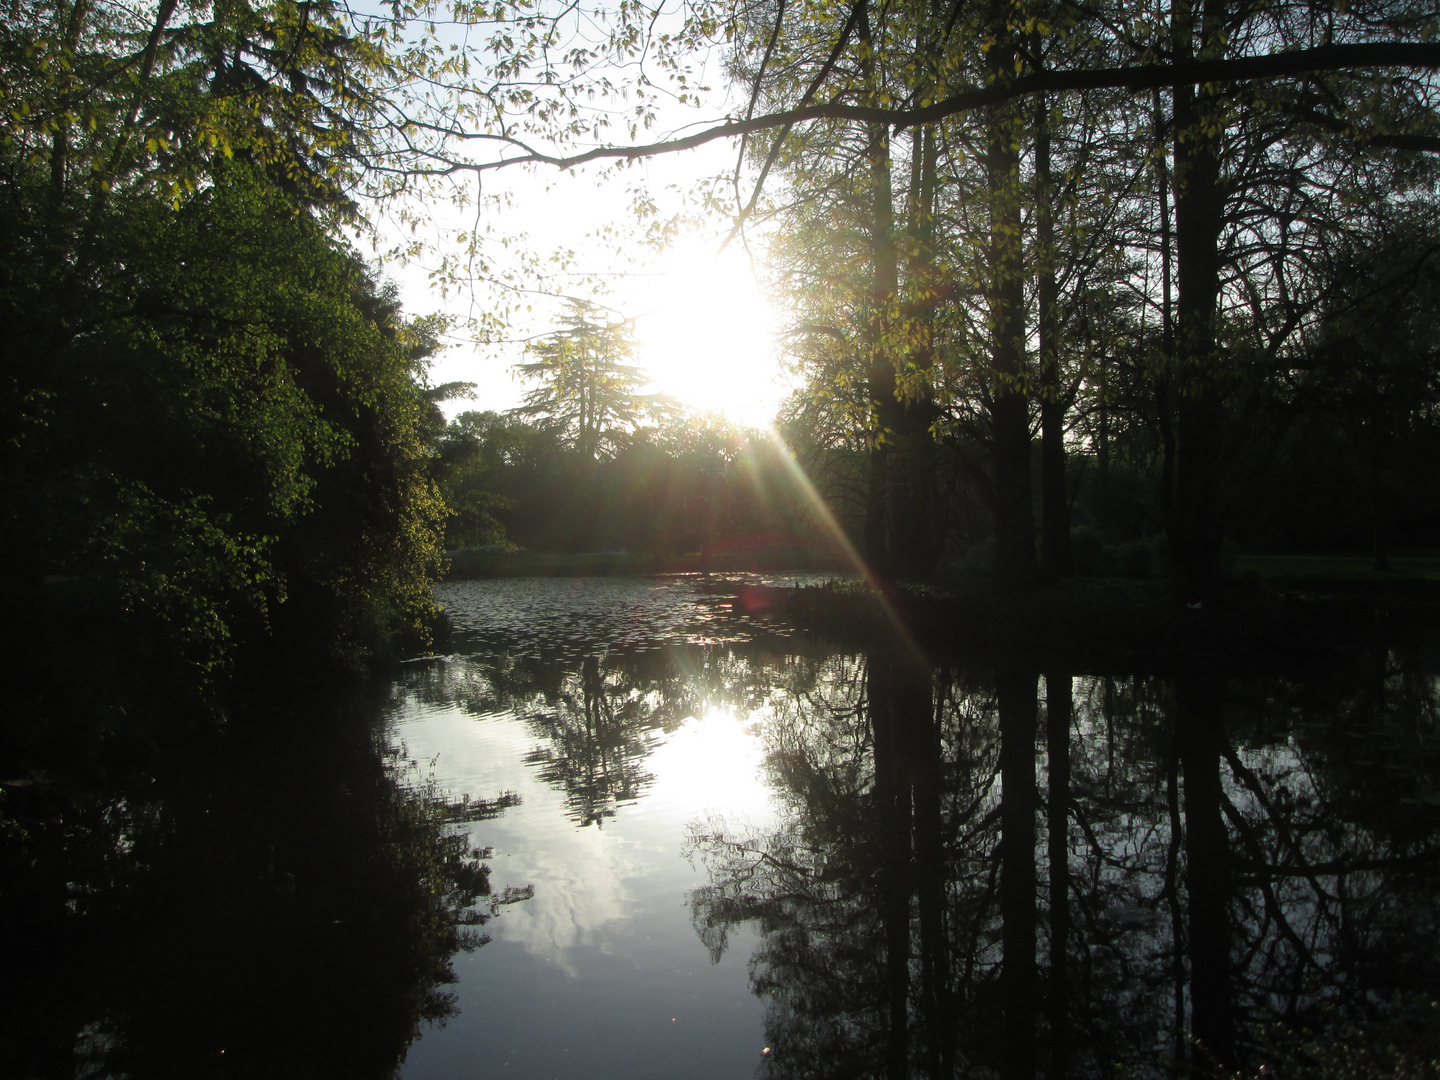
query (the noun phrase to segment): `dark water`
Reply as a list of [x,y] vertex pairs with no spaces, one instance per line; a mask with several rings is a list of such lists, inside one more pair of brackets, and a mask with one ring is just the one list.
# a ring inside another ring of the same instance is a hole
[[54,808],[37,793],[7,788],[7,923],[24,931],[12,954],[0,1039],[2,1075],[537,1077],[1058,1077],[1252,1073],[1329,1076],[1425,1075],[1440,1038],[1440,660],[1427,619],[1376,619],[1369,646],[1268,669],[1193,656],[1150,670],[1066,670],[1059,658],[916,656],[898,645],[836,648],[772,618],[734,614],[728,596],[686,579],[458,583],[440,590],[457,630],[446,657],[412,665],[386,692],[344,701],[298,701],[228,733],[210,749]]

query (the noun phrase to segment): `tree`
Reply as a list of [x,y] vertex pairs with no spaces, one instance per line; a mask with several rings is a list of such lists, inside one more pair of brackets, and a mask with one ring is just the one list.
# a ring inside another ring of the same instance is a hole
[[[403,319],[396,300],[338,234],[367,161],[395,131],[376,121],[385,49],[327,5],[190,7],[168,0],[149,10],[107,4],[17,5],[0,28],[5,126],[0,148],[0,194],[8,223],[0,242],[0,316],[8,346],[0,363],[0,590],[9,611],[5,639],[19,658],[6,690],[37,706],[21,743],[63,716],[77,732],[137,721],[125,702],[178,698],[192,712],[239,662],[300,655],[352,665],[423,638],[434,609],[428,586],[438,566],[439,498],[427,474],[420,389],[437,327]],[[96,678],[40,699],[19,673],[45,671],[71,646],[96,658]]]
[[624,446],[644,419],[665,411],[667,403],[658,397],[639,393],[649,380],[643,369],[629,361],[636,347],[628,325],[599,322],[600,309],[590,302],[572,299],[560,321],[563,328],[530,348],[537,359],[514,366],[519,378],[541,384],[527,393],[523,405],[511,412],[518,417],[536,418],[583,459],[611,458]]
[[1309,360],[1305,389],[1345,436],[1367,489],[1374,569],[1388,571],[1387,535],[1395,510],[1391,490],[1394,474],[1409,475],[1412,500],[1427,505],[1433,498],[1437,422],[1440,418],[1440,336],[1433,315],[1440,296],[1440,241],[1433,224],[1434,205],[1421,204],[1384,223],[1380,236],[1362,239],[1336,253],[1324,302],[1325,314]]
[[493,411],[465,411],[440,429],[431,441],[437,458],[431,467],[449,512],[446,528],[446,548],[452,550],[473,546],[502,545],[506,543],[504,526],[495,514],[511,505],[513,501],[496,490],[511,435],[503,418]]
[[[1174,199],[1174,232],[1170,231],[1168,198],[1163,220],[1163,277],[1178,284],[1172,315],[1166,289],[1167,359],[1163,386],[1168,520],[1182,594],[1193,603],[1215,597],[1225,428],[1223,310],[1234,304],[1221,237],[1227,214],[1243,197],[1226,162],[1255,160],[1231,157],[1235,119],[1269,113],[1280,119],[1271,146],[1320,133],[1362,152],[1437,150],[1433,80],[1378,70],[1387,67],[1424,71],[1440,64],[1440,46],[1426,39],[1421,5],[1339,14],[1319,5],[1280,10],[1241,3],[1182,4],[1140,13],[1125,9],[1083,12],[1084,28],[1065,25],[1046,8],[1005,3],[955,7],[938,17],[919,6],[874,8],[862,1],[841,8],[749,9],[736,22],[754,90],[745,116],[675,140],[580,150],[536,149],[517,137],[498,135],[515,155],[479,162],[447,158],[444,169],[482,171],[523,161],[569,166],[605,159],[633,160],[728,138],[774,132],[758,169],[763,180],[793,137],[803,153],[802,125],[832,126],[815,148],[842,145],[847,124],[868,176],[864,225],[871,238],[870,306],[859,313],[876,417],[872,420],[871,552],[878,555],[879,491],[890,491],[886,433],[900,430],[879,415],[891,409],[890,373],[927,372],[929,347],[898,333],[929,321],[907,317],[900,297],[899,249],[921,237],[895,221],[890,144],[902,131],[913,131],[915,192],[925,193],[926,135],[977,109],[992,109],[986,135],[988,242],[975,282],[987,296],[987,406],[991,414],[998,550],[1009,587],[1024,588],[1033,577],[1033,511],[1029,494],[1029,429],[1033,387],[1020,246],[1021,126],[1005,111],[1032,94],[1119,88],[1169,92],[1163,131],[1174,160],[1165,177]],[[1066,38],[1085,43],[1058,54],[1046,45]],[[973,129],[960,144],[972,155],[981,142]],[[1266,157],[1264,140],[1246,145]]]

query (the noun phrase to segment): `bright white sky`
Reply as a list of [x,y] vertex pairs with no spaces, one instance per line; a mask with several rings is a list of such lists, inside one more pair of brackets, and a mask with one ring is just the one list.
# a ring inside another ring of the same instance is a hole
[[[713,221],[679,238],[663,256],[650,253],[640,244],[599,238],[604,229],[626,229],[633,220],[627,189],[643,183],[665,217],[684,210],[680,192],[693,191],[698,180],[734,170],[736,146],[720,143],[639,163],[604,182],[599,168],[571,176],[554,170],[490,172],[483,179],[486,194],[510,193],[512,208],[483,222],[499,233],[526,233],[526,249],[543,255],[557,249],[573,249],[578,270],[609,284],[609,297],[578,279],[566,294],[605,304],[621,318],[634,318],[640,363],[653,378],[652,390],[670,395],[694,410],[720,412],[733,422],[753,426],[768,425],[790,387],[780,380],[774,344],[778,317],[762,293],[763,253],[752,233],[749,252],[738,238],[719,255],[730,221]],[[511,376],[510,367],[523,359],[524,341],[552,331],[561,301],[535,294],[532,309],[514,328],[509,343],[476,345],[460,328],[431,370],[432,382],[469,381],[478,384],[476,400],[447,403],[450,414],[467,409],[504,409],[517,405],[527,387]],[[399,284],[405,309],[412,316],[443,310],[460,320],[497,302],[481,292],[446,297],[429,285],[426,258],[406,265],[385,262],[382,273]],[[441,217],[441,225],[475,224],[474,207]],[[665,137],[663,129],[644,134],[644,141]],[[697,115],[688,112],[677,121],[693,123]],[[725,112],[722,104],[707,112],[712,117]]]

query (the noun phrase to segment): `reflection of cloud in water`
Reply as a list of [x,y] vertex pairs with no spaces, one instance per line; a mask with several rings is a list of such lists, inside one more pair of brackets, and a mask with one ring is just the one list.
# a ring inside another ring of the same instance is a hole
[[399,708],[394,738],[405,743],[409,754],[430,765],[440,788],[452,792],[514,790],[523,800],[498,819],[472,826],[472,842],[495,852],[489,860],[495,887],[534,885],[533,898],[506,908],[487,927],[487,932],[579,979],[586,968],[578,950],[622,951],[632,934],[649,932],[631,921],[635,912],[654,900],[647,893],[673,890],[673,902],[680,903],[694,873],[677,858],[687,823],[716,811],[730,817],[770,819],[769,793],[762,774],[763,746],[757,730],[770,710],[710,709],[667,734],[656,728],[648,733],[646,767],[656,779],[640,800],[621,804],[616,817],[578,829],[567,807],[565,790],[543,781],[537,769],[520,764],[535,746],[534,733],[510,713],[478,720],[457,709],[434,708],[411,699]]
[[512,942],[574,976],[578,973],[565,955],[572,949],[604,945],[604,927],[625,919],[625,909],[634,900],[625,883],[652,871],[633,843],[597,827],[577,828],[568,817],[564,793],[541,781],[535,770],[520,763],[535,743],[523,724],[509,714],[477,721],[459,710],[428,708],[410,700],[401,710],[393,738],[404,743],[408,753],[431,765],[438,785],[450,792],[514,790],[522,799],[501,818],[471,827],[471,839],[477,846],[493,848],[492,879],[497,887],[534,885],[534,896],[506,909],[485,928],[492,937]]
[[575,829],[563,818],[563,808],[536,806],[533,812],[544,813],[565,827],[560,830],[545,828],[543,841],[536,837],[518,849],[529,853],[525,860],[505,859],[502,864],[508,877],[523,877],[536,886],[533,899],[505,911],[505,917],[490,924],[494,936],[519,945],[533,955],[553,963],[575,978],[579,974],[566,954],[577,948],[606,946],[606,926],[625,919],[626,907],[633,901],[626,881],[647,873],[647,867],[634,856],[634,845],[594,828]]
[[583,947],[611,951],[630,930],[629,916],[635,909],[635,882],[678,857],[677,842],[687,822],[707,811],[768,820],[769,795],[760,770],[764,751],[752,720],[717,708],[690,720],[669,736],[659,736],[648,764],[657,777],[654,787],[638,802],[622,807],[619,817],[602,828],[576,828],[565,821],[563,797],[553,789],[526,790],[524,806],[507,817],[501,825],[526,837],[521,843],[503,845],[516,853],[500,862],[504,879],[534,882],[535,898],[510,909],[492,925],[492,933],[578,977],[570,952]]

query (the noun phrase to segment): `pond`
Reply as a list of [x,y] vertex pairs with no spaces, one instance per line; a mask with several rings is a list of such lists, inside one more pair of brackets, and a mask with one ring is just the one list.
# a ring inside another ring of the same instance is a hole
[[485,928],[492,941],[457,963],[459,1015],[411,1047],[403,1074],[407,1078],[469,1075],[479,1047],[496,1074],[526,1077],[733,1077],[750,1075],[765,1049],[763,1004],[750,992],[746,961],[757,939],[746,930],[716,963],[693,929],[689,901],[707,878],[686,849],[692,829],[714,814],[766,829],[776,826],[776,806],[764,776],[762,729],[788,669],[805,647],[783,628],[732,614],[732,589],[706,591],[696,579],[507,579],[448,585],[438,591],[455,628],[452,655],[418,667],[404,680],[390,736],[448,792],[516,796],[518,804],[474,830],[475,845],[489,849],[494,882],[526,891],[524,901],[505,906]]
[[16,928],[0,1000],[0,1076],[667,1078],[1216,1075],[1238,1068],[1278,1075],[1392,1076],[1440,1048],[1440,661],[1431,613],[1376,615],[1362,647],[1266,664],[1210,655],[1069,670],[1063,656],[923,654],[900,642],[837,643],[791,625],[742,580],[681,577],[447,583],[437,590],[455,628],[444,652],[365,692],[273,694],[213,738],[144,768],[110,765],[87,790],[7,787],[3,915]]
[[517,798],[501,816],[473,827],[497,883],[524,892],[486,926],[492,942],[457,961],[459,1014],[410,1048],[403,1076],[648,1077],[1036,1075],[1172,1075],[1178,1062],[1257,1067],[1284,1044],[1325,1033],[1352,1046],[1394,1024],[1434,1023],[1414,1002],[1440,985],[1440,730],[1437,726],[1437,654],[1424,636],[1395,626],[1368,651],[1267,672],[1194,658],[1166,672],[1068,672],[1060,662],[915,656],[902,647],[836,648],[771,618],[735,614],[735,585],[672,580],[538,580],[451,584],[439,593],[457,628],[451,653],[402,679],[390,736],[448,792]]

